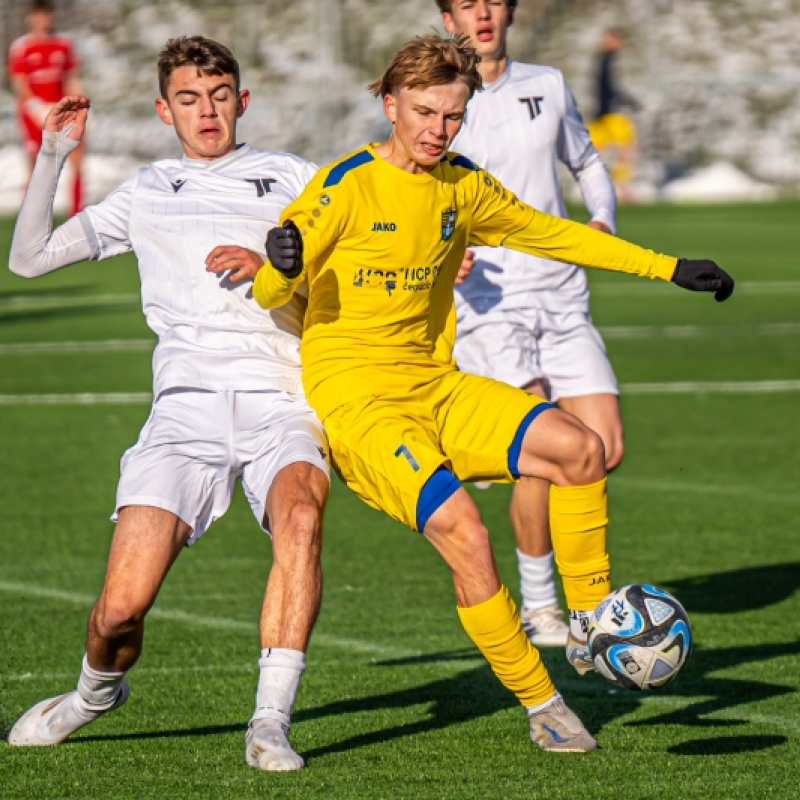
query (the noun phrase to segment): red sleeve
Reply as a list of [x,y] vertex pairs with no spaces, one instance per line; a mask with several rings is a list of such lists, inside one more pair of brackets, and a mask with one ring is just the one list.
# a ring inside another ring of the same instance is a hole
[[8,71],[9,75],[16,75],[25,74],[24,63],[24,59],[25,49],[23,44],[19,42],[12,42],[9,48],[8,57]]

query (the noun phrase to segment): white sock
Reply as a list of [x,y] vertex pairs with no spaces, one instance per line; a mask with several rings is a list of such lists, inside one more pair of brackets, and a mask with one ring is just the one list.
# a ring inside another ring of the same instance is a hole
[[116,701],[120,685],[126,672],[109,672],[97,670],[90,666],[86,655],[84,655],[79,679],[77,687],[78,696],[75,705],[79,713],[92,714],[106,710]]
[[582,642],[586,641],[588,637],[588,629],[592,611],[579,611],[570,609],[569,614],[569,625],[572,636]]
[[520,579],[520,586],[523,603],[523,607],[528,610],[534,610],[556,604],[557,600],[553,569],[553,551],[543,556],[530,556],[517,549],[517,554]]
[[547,700],[542,703],[535,706],[525,706],[526,711],[529,716],[538,712],[546,708],[558,700],[563,698],[557,690],[553,697]]
[[252,719],[272,719],[285,727],[289,725],[293,706],[301,677],[305,669],[305,652],[287,648],[264,648],[258,662],[260,670],[256,699],[256,710]]

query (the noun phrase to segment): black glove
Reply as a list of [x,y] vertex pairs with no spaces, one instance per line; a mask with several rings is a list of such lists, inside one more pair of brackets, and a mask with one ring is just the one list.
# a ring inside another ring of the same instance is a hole
[[291,220],[286,220],[282,227],[274,227],[268,233],[266,243],[267,257],[274,268],[288,278],[295,278],[300,274],[303,268],[303,243],[301,234],[295,223]]
[[693,291],[699,291],[714,292],[716,301],[721,302],[727,300],[732,294],[734,290],[734,279],[711,260],[699,260],[679,259],[671,281],[681,287]]

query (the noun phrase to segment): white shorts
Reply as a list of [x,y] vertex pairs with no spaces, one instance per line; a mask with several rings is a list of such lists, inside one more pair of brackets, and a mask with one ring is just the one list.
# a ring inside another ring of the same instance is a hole
[[525,310],[503,312],[503,319],[478,325],[464,330],[460,325],[454,353],[461,371],[482,375],[519,387],[524,387],[536,380],[543,380],[548,390],[548,399],[553,400],[598,394],[618,394],[618,386],[601,337],[588,314],[581,312],[555,313],[534,308]]
[[119,510],[126,506],[151,506],[172,512],[192,528],[191,544],[203,535],[207,528],[228,510],[236,478],[241,477],[245,494],[258,523],[263,527],[267,493],[275,476],[283,467],[296,462],[310,462],[328,475],[329,452],[323,428],[303,396],[279,391],[250,392],[174,389],[161,394],[157,399],[135,445],[122,456],[114,522]]

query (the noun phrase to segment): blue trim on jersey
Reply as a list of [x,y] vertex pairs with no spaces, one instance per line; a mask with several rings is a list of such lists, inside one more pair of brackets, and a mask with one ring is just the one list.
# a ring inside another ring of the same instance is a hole
[[461,483],[447,468],[440,466],[431,476],[422,488],[418,499],[416,512],[417,530],[422,532],[432,514],[461,487]]
[[523,419],[518,428],[511,445],[508,450],[508,468],[511,475],[516,478],[521,477],[518,468],[518,462],[524,437],[531,423],[544,411],[556,407],[553,403],[543,402],[533,408]]
[[478,169],[472,161],[466,157],[462,155],[457,155],[449,162],[453,166],[458,166],[466,168],[472,171],[477,171]]
[[323,184],[323,188],[337,185],[348,171],[358,167],[375,159],[369,151],[363,150],[338,164],[330,171]]

